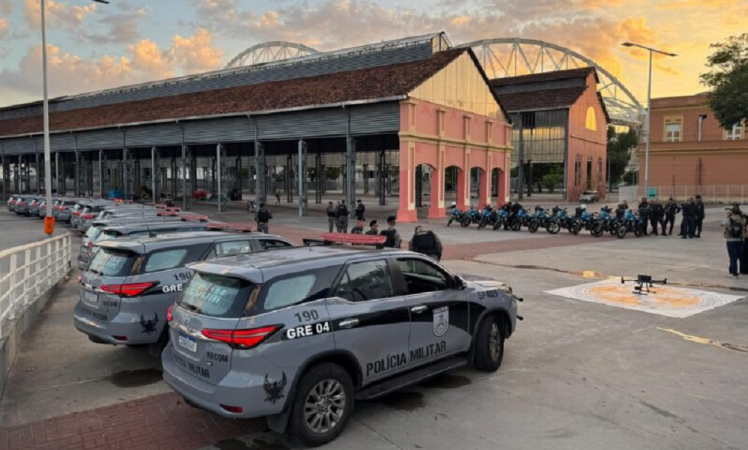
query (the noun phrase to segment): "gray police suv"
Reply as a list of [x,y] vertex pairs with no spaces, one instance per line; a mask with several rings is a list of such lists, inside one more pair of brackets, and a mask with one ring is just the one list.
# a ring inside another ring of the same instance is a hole
[[282,434],[288,428],[305,445],[320,445],[337,438],[351,417],[355,400],[369,400],[469,363],[481,371],[496,371],[502,362],[504,342],[515,330],[518,300],[504,284],[494,281],[468,282],[423,255],[399,250],[369,250],[362,247],[320,246],[292,248],[196,263],[189,266],[196,273],[168,313],[171,339],[161,355],[165,381],[191,404],[229,418],[267,416],[269,427]]
[[256,233],[246,234],[211,231],[196,231],[186,233],[170,234],[126,240],[112,240],[99,243],[100,248],[81,277],[80,298],[74,309],[74,322],[77,329],[87,335],[95,343],[135,346],[154,344],[153,350],[160,350],[168,336],[165,329],[167,307],[174,303],[184,285],[192,278],[193,270],[186,267],[188,263],[272,248],[291,246],[292,243],[281,237]]

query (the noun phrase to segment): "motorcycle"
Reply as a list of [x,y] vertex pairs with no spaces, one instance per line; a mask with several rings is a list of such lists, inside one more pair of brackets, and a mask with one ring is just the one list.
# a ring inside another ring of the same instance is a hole
[[469,210],[465,212],[464,216],[460,222],[460,225],[464,228],[469,227],[473,223],[480,223],[482,215],[480,211],[471,206]]
[[447,224],[448,228],[455,220],[459,223],[461,223],[466,213],[462,211],[455,206],[453,206],[449,215],[448,213],[449,217]]
[[629,231],[633,231],[636,237],[642,236],[645,224],[643,219],[637,215],[632,210],[628,209],[624,212],[624,219],[620,222],[615,234],[619,239],[623,239]]
[[585,209],[578,208],[576,210],[576,216],[573,221],[570,231],[572,234],[577,235],[583,229],[587,230],[591,230],[592,225],[596,217]]
[[612,210],[608,207],[602,207],[599,216],[595,219],[591,225],[590,233],[595,237],[601,237],[605,232],[613,229],[614,218],[611,214]]
[[496,218],[496,220],[493,225],[493,230],[497,230],[499,229],[506,224],[509,218],[509,212],[502,208],[497,211]]
[[497,215],[490,204],[486,204],[481,214],[481,219],[478,225],[478,229],[484,228],[489,225],[493,226],[497,219]]
[[540,227],[548,228],[549,221],[549,217],[550,216],[546,215],[545,209],[540,206],[536,206],[535,211],[535,215],[531,217],[528,221],[528,230],[532,233],[537,232]]
[[574,218],[569,216],[566,208],[560,208],[557,206],[553,208],[553,216],[552,221],[549,225],[548,232],[551,234],[556,234],[563,228],[567,229],[571,233],[573,234],[573,227],[575,223]]
[[509,228],[513,231],[519,231],[524,225],[525,227],[529,226],[530,220],[532,216],[524,209],[520,209],[516,216],[510,217]]

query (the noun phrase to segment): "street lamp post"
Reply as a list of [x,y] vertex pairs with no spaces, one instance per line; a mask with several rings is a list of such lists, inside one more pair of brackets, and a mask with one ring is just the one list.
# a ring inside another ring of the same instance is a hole
[[645,148],[645,164],[644,187],[644,195],[647,196],[649,177],[649,152],[650,148],[651,114],[651,96],[652,74],[653,53],[658,53],[666,56],[675,57],[677,55],[641,45],[629,42],[624,42],[622,45],[626,47],[637,47],[649,51],[649,68],[648,83],[647,106],[647,122]]
[[[42,45],[42,60],[43,82],[43,112],[44,134],[44,167],[46,207],[45,232],[51,234],[53,230],[52,205],[51,170],[51,155],[49,129],[49,112],[48,97],[47,64],[46,32],[45,19],[45,0],[41,0],[41,23]],[[98,3],[109,4],[108,0],[92,0]],[[39,175],[37,167],[37,176]]]

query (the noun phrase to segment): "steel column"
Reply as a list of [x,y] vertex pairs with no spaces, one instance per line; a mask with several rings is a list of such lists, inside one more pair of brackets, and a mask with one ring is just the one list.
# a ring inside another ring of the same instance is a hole
[[315,193],[315,203],[320,205],[322,201],[323,187],[326,182],[326,176],[323,167],[321,163],[321,155],[319,151],[315,157],[316,188]]
[[307,144],[304,140],[298,140],[298,184],[299,206],[299,216],[302,217],[307,215],[307,208],[308,202],[306,184],[306,166]]
[[105,198],[104,193],[104,182],[105,178],[104,173],[104,163],[103,161],[104,157],[103,150],[99,150],[99,194],[101,198]]
[[40,169],[40,156],[38,152],[35,155],[35,161],[36,179],[36,183],[35,192],[39,195],[42,191],[41,185],[42,181],[42,174],[41,176],[42,171]]
[[216,147],[216,171],[215,176],[217,184],[217,191],[218,213],[222,212],[222,158],[221,160],[222,152],[222,147],[220,143]]
[[158,203],[157,198],[158,200],[157,185],[157,178],[159,175],[158,170],[156,164],[156,159],[157,148],[152,146],[151,153],[151,187],[152,191],[151,195],[154,204]]
[[56,190],[59,196],[61,191],[60,186],[60,175],[59,164],[60,166],[59,159],[59,152],[55,152],[55,178],[57,186]]

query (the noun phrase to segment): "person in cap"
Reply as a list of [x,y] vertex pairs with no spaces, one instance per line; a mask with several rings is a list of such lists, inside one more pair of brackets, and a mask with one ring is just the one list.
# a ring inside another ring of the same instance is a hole
[[255,217],[257,224],[257,228],[259,232],[265,233],[269,233],[269,222],[273,217],[272,215],[266,207],[265,203],[261,203]]
[[369,230],[364,234],[369,235],[379,235],[378,224],[377,220],[375,219],[369,223]]
[[349,211],[345,203],[345,200],[341,200],[337,207],[336,214],[336,222],[337,232],[342,233],[348,233],[348,221]]
[[354,212],[357,219],[363,219],[365,214],[365,206],[360,198],[357,201],[357,205]]
[[395,227],[396,225],[396,216],[389,216],[387,219],[388,229],[383,231],[379,234],[387,236],[383,246],[389,248],[401,248],[401,238]]
[[364,234],[365,219],[362,217],[358,217],[357,220],[356,224],[351,230],[351,234]]
[[696,214],[694,222],[694,238],[700,238],[701,233],[703,226],[703,221],[705,217],[705,207],[701,197],[701,195],[696,195],[695,200],[696,198],[695,205]]
[[328,220],[329,232],[333,232],[336,220],[336,209],[332,201],[328,202],[327,210],[326,211]]
[[409,243],[409,250],[426,255],[438,261],[441,259],[442,251],[442,245],[437,235],[432,230],[424,230],[422,226],[418,225],[415,229],[414,235]]
[[[671,196],[668,201],[664,207],[663,235],[672,235],[672,231],[675,223],[676,214],[681,211],[680,209]],[[668,223],[669,225],[669,231],[668,228]]]

